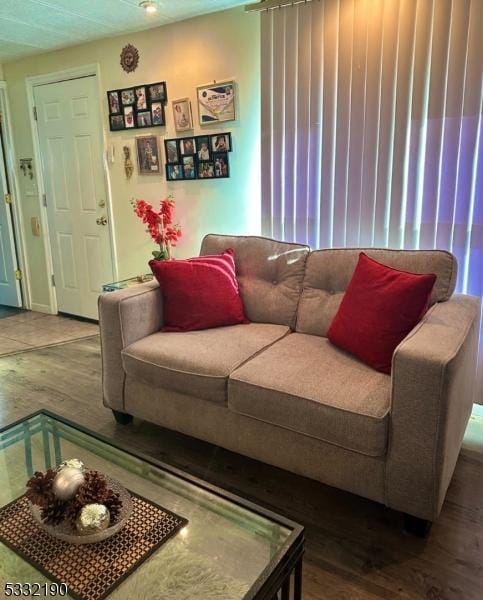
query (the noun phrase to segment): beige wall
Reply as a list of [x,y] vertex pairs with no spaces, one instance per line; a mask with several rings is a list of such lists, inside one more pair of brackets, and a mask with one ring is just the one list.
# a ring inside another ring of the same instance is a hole
[[[259,151],[260,129],[260,82],[259,15],[245,14],[241,7],[130,35],[107,39],[8,63],[3,66],[10,101],[17,158],[33,156],[32,137],[29,121],[25,77],[58,71],[97,62],[100,67],[102,91],[163,80],[168,84],[167,127],[134,132],[109,132],[107,121],[107,101],[102,97],[105,142],[115,146],[116,162],[108,168],[112,192],[114,224],[120,277],[127,277],[146,270],[146,263],[153,248],[143,227],[132,213],[130,199],[140,197],[153,202],[171,192],[177,202],[177,218],[186,232],[175,254],[179,257],[197,254],[202,236],[208,232],[258,233],[260,229],[260,160]],[[234,150],[230,156],[231,178],[224,180],[167,183],[164,176],[139,176],[135,173],[129,182],[125,180],[122,162],[122,146],[127,142],[133,147],[136,134],[151,132],[160,136],[175,137],[171,105],[171,99],[190,96],[192,104],[196,135],[201,132],[197,122],[198,115],[195,100],[195,86],[207,82],[235,77],[238,87],[237,120],[202,131],[215,132],[223,129],[232,132]],[[36,305],[48,305],[48,277],[42,238],[34,237],[29,228],[25,233],[30,269],[32,300]],[[24,223],[30,223],[31,216],[40,216],[40,207],[35,180],[31,181],[18,172]],[[140,51],[140,67],[132,74],[124,73],[119,64],[120,49],[127,43],[133,43]]]

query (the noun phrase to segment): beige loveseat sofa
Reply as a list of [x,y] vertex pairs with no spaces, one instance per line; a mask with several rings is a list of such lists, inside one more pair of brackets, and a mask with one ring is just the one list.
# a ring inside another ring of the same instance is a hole
[[183,333],[162,333],[162,297],[157,282],[102,295],[99,303],[102,348],[104,405],[111,408],[120,422],[128,422],[132,415],[374,500],[425,521],[408,520],[424,527],[438,516],[453,472],[473,402],[480,307],[478,298],[453,294],[456,277],[456,260],[449,252],[366,249],[367,255],[396,268],[416,272],[434,272],[437,276],[428,313],[394,352],[391,376],[379,373],[331,344],[325,336],[355,267],[360,249],[335,249],[311,251],[306,246],[275,241],[267,238],[208,235],[202,243],[201,255],[218,253],[230,247],[236,251],[237,274],[249,324]]

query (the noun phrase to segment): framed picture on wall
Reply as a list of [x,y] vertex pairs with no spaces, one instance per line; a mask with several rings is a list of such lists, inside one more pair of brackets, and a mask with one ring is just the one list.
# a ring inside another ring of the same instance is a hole
[[111,115],[110,118],[110,129],[114,131],[119,130],[123,130],[125,127],[124,121],[124,117],[121,113],[120,115]]
[[222,153],[214,154],[214,176],[217,178],[225,178],[229,177],[229,168],[228,153]]
[[[157,83],[140,85],[129,88],[107,91],[107,95],[109,111],[109,123],[111,131],[118,131],[128,129],[165,126],[165,106],[167,97],[166,82],[159,82]],[[118,115],[122,116],[123,120],[123,124],[121,127],[121,119],[113,118]]]
[[183,172],[185,179],[196,179],[196,173],[194,156],[190,156],[183,156],[182,160]]
[[226,133],[222,134],[218,134],[210,136],[211,140],[211,152],[224,152],[231,151],[231,137],[230,133]]
[[198,162],[198,178],[202,179],[209,178],[215,178],[215,164],[211,161]]
[[126,129],[135,127],[134,116],[133,107],[131,106],[127,106],[125,107],[124,108],[124,119],[125,127]]
[[179,162],[179,155],[178,144],[176,139],[172,139],[170,140],[165,140],[165,147],[166,163],[170,164]]
[[141,137],[136,137],[136,150],[138,166],[138,171],[140,175],[160,175],[160,166],[158,140],[156,136],[143,136]]
[[181,155],[192,155],[196,154],[196,143],[194,137],[187,138],[183,138],[179,140],[179,145]]
[[211,124],[219,122],[234,120],[236,118],[235,111],[235,82],[231,80],[214,84],[202,85],[197,87],[198,112],[200,125]]
[[164,107],[161,102],[152,102],[151,107],[152,121],[153,125],[165,125],[165,116]]
[[181,98],[183,99],[172,100],[173,114],[176,132],[181,132],[191,130],[193,129],[193,125],[191,107],[191,103],[189,98]]
[[142,111],[147,109],[147,107],[146,92],[145,87],[137,87],[139,88],[135,88],[136,106],[136,110],[138,111]]
[[165,151],[165,165],[167,181],[220,179],[230,177],[229,156],[233,149],[231,132],[226,132],[169,139],[164,139]]
[[197,155],[199,161],[205,161],[210,160],[211,155],[210,152],[210,145],[209,136],[198,136],[196,141],[197,145]]
[[[121,90],[121,94],[122,104],[124,106],[131,105],[134,103],[135,99],[134,94],[134,90],[132,89],[123,89],[125,90]],[[111,93],[110,91],[109,94]]]
[[149,98],[151,102],[158,101],[165,103],[167,99],[166,86],[165,82],[161,82],[149,85],[148,88]]
[[110,91],[109,93],[108,91],[109,112],[112,114],[121,113],[120,108],[119,93],[116,91]]
[[184,178],[182,167],[180,164],[167,164],[166,167],[166,177],[168,181],[173,181],[185,179]]
[[137,115],[137,126],[141,128],[144,127],[149,127],[152,125],[151,114],[150,112],[138,112]]

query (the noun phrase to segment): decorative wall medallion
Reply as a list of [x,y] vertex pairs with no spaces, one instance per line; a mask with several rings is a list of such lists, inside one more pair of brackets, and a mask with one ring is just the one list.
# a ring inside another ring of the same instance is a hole
[[138,65],[139,59],[139,53],[137,49],[133,45],[129,44],[122,49],[120,57],[121,58],[120,63],[124,71],[129,73],[135,71]]

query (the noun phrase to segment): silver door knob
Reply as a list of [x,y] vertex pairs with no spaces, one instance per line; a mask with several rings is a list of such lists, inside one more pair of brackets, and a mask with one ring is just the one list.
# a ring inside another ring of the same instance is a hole
[[107,220],[105,216],[102,216],[96,219],[96,223],[101,226],[105,226],[107,224]]

